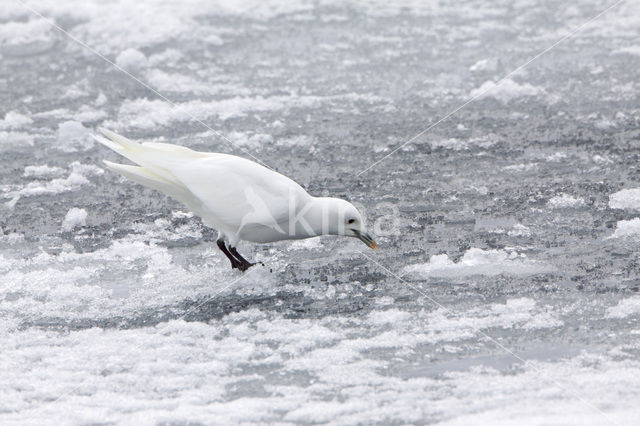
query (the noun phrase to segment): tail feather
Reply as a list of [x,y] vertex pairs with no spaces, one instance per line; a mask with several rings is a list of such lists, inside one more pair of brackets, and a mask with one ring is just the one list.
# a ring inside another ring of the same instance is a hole
[[171,184],[171,182],[154,173],[143,167],[114,163],[107,160],[103,160],[104,164],[109,168],[120,173],[126,177],[139,183],[149,186],[158,184],[169,185]]
[[112,150],[116,151],[116,152],[120,153],[123,148],[122,146],[115,143],[99,135],[93,135],[93,138],[98,142]]
[[97,141],[130,160],[155,172],[162,174],[158,169],[168,170],[178,163],[185,161],[208,157],[215,154],[198,152],[182,146],[162,143],[145,142],[141,144],[132,141],[122,136],[103,128],[98,129],[110,139],[97,135],[93,135]]
[[[139,144],[101,127],[99,130],[110,139],[98,135],[94,137],[97,141],[138,165],[139,166],[126,165],[105,161],[106,165],[111,169],[136,182],[165,193],[189,205],[192,198],[189,189],[171,172],[172,168],[181,163],[181,158],[187,157],[183,150],[195,153],[187,148],[175,146],[173,151],[169,150],[170,144],[161,147],[156,144]],[[190,206],[195,211],[198,206]],[[183,155],[175,155],[179,153]]]
[[108,168],[117,172],[129,179],[135,182],[164,193],[185,204],[194,211],[200,211],[199,206],[193,204],[193,198],[188,190],[183,185],[177,185],[173,182],[149,170],[144,167],[120,164],[104,160],[103,161]]
[[99,131],[109,138],[110,140],[119,145],[123,148],[128,150],[135,151],[141,149],[141,145],[132,141],[125,137],[117,134],[107,129],[103,128],[99,128]]
[[146,144],[139,144],[106,129],[100,127],[100,131],[110,139],[107,139],[101,136],[93,136],[96,140],[119,154],[149,171],[157,176],[161,176],[164,180],[183,187],[186,190],[182,184],[173,174],[170,170],[176,162],[176,158],[168,153],[166,149],[162,150],[153,147]]
[[103,128],[98,129],[104,134],[110,138],[108,139],[99,135],[93,135],[94,139],[98,142],[121,155],[135,163],[142,165],[141,156],[141,146],[138,144],[118,135]]

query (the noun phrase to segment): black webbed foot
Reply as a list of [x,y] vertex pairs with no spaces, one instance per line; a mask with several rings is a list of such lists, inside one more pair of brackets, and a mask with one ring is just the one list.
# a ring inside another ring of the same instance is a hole
[[232,269],[240,269],[240,270],[245,272],[246,268],[245,266],[243,270],[243,263],[232,255],[227,248],[225,242],[222,240],[217,240],[217,245],[222,252],[226,255],[229,260],[231,264]]
[[246,259],[237,251],[235,247],[230,246],[229,249],[230,253],[239,260],[241,264],[238,268],[242,271],[245,271],[258,263],[262,264],[263,266],[265,265],[261,262],[250,262]]
[[232,269],[238,269],[244,272],[252,266],[258,263],[265,265],[261,262],[250,262],[241,255],[238,252],[235,247],[227,246],[224,241],[221,239],[216,241],[219,248],[227,257],[231,263]]

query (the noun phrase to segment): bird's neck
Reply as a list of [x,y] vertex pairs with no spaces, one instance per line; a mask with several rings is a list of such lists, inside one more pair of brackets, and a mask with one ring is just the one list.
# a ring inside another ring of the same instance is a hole
[[303,208],[299,210],[299,215],[294,220],[295,231],[297,236],[301,236],[336,235],[340,234],[338,225],[339,217],[337,205],[340,200],[328,197],[312,197]]

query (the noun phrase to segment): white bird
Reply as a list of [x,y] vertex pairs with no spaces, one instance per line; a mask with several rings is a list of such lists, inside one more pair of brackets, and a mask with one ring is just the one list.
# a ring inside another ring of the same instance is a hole
[[236,245],[241,240],[259,243],[264,243],[290,239],[300,239],[323,235],[341,235],[359,238],[372,249],[377,249],[377,243],[367,231],[361,214],[352,204],[343,199],[311,196],[297,183],[285,176],[247,159],[227,154],[200,152],[181,146],[162,143],[137,143],[105,129],[99,130],[110,139],[95,135],[97,141],[137,164],[133,166],[104,161],[109,168],[136,182],[166,194],[182,203],[194,213],[202,218],[204,224],[218,231],[217,245],[230,261],[232,267],[244,271],[253,265],[237,252]]

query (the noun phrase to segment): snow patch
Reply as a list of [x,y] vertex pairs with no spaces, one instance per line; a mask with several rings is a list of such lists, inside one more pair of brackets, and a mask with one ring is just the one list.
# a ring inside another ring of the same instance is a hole
[[615,306],[611,307],[607,309],[606,318],[625,318],[632,315],[640,314],[640,296],[633,296],[622,300]]
[[574,197],[570,195],[566,194],[561,195],[552,197],[547,204],[549,208],[553,209],[557,209],[578,208],[584,206],[585,203],[583,199]]
[[538,96],[544,94],[544,90],[541,88],[527,83],[519,84],[510,79],[506,79],[498,84],[492,81],[487,81],[478,88],[471,91],[471,97],[477,97],[481,99],[485,98],[492,97],[506,104],[518,98]]
[[628,54],[633,55],[640,56],[640,45],[632,45],[634,46],[629,46],[617,49],[612,53],[619,54]]
[[549,155],[545,157],[546,161],[555,162],[559,162],[566,159],[568,157],[567,153],[563,152],[556,152],[556,153]]
[[640,237],[640,218],[635,218],[630,220],[622,220],[617,222],[616,230],[615,231],[611,238],[628,238],[626,237],[636,238]]
[[162,65],[167,66],[174,66],[178,64],[183,58],[183,54],[179,50],[171,48],[159,53],[151,55],[148,60],[151,66],[158,66]]
[[2,233],[4,232],[0,228],[0,240],[4,244],[8,244],[10,245],[24,242],[25,240],[24,235],[15,232],[11,232],[7,234]]
[[494,71],[497,69],[497,65],[498,65],[496,60],[485,59],[481,59],[476,62],[476,63],[469,67],[469,71],[474,72],[490,71]]
[[297,240],[289,244],[289,250],[304,250],[320,248],[323,246],[321,237],[315,237],[313,238],[309,238],[305,239]]
[[228,134],[228,138],[234,142],[234,145],[255,149],[260,148],[265,145],[272,144],[273,142],[273,137],[269,134],[246,132],[232,132]]
[[56,147],[63,152],[75,152],[88,150],[94,146],[94,142],[90,130],[86,128],[79,121],[67,121],[59,124],[57,134],[57,143]]
[[474,137],[464,140],[457,138],[451,138],[428,142],[433,149],[438,149],[438,148],[456,151],[467,150],[474,147],[485,149],[489,148],[495,145],[498,141],[495,135],[490,134],[479,137]]
[[484,250],[477,248],[470,248],[458,262],[454,262],[446,254],[432,255],[428,263],[411,265],[404,268],[405,272],[421,278],[436,277],[447,277],[451,278],[458,277],[478,275],[490,276],[503,274],[522,275],[536,274],[549,272],[553,269],[545,264],[528,259],[525,254],[519,254],[515,251],[509,252],[502,250]]
[[611,195],[610,195],[608,204],[610,208],[636,210],[640,210],[640,188],[630,188],[621,190]]
[[526,226],[519,223],[518,223],[513,226],[512,230],[508,231],[508,235],[514,237],[527,237],[531,235],[531,233],[530,229]]
[[94,105],[98,107],[104,106],[108,101],[108,100],[105,94],[101,91],[97,97],[94,102]]
[[5,204],[12,209],[20,198],[34,196],[55,194],[77,190],[81,187],[90,183],[86,176],[103,174],[103,170],[93,165],[86,165],[76,161],[71,164],[68,177],[64,178],[58,178],[43,182],[41,181],[35,182],[31,182],[19,189],[7,190],[0,196],[4,198],[10,198],[11,200]]
[[10,111],[5,115],[4,119],[0,120],[0,130],[7,130],[11,129],[13,130],[22,128],[33,123],[33,120],[27,116],[14,111]]
[[45,177],[58,176],[64,174],[65,170],[59,167],[51,167],[45,164],[45,165],[36,166],[34,165],[25,167],[23,175],[25,177],[34,177],[38,178]]
[[16,21],[0,24],[0,52],[12,56],[19,56],[39,53],[47,50],[53,45],[54,39],[54,30],[50,23],[43,19],[35,19],[24,22],[20,22]]
[[511,165],[503,167],[504,172],[505,171],[516,172],[521,172],[533,170],[537,168],[538,167],[538,163],[533,162],[535,163],[523,163]]
[[322,99],[312,96],[277,96],[266,98],[259,96],[257,97],[239,97],[229,98],[218,101],[190,101],[179,104],[173,105],[161,100],[136,99],[123,101],[118,113],[118,123],[105,123],[105,126],[121,128],[126,126],[144,129],[150,129],[175,123],[190,121],[193,117],[202,120],[212,117],[216,117],[222,120],[226,120],[230,118],[246,116],[250,112],[279,111],[294,108],[302,108],[316,106]]
[[7,147],[21,147],[25,145],[33,146],[34,142],[34,137],[32,134],[25,132],[4,131],[0,131],[0,148]]
[[87,211],[84,209],[74,207],[69,210],[66,215],[62,224],[62,230],[69,232],[73,230],[73,229],[77,227],[86,225]]
[[128,48],[119,54],[116,59],[116,64],[120,67],[129,72],[137,72],[147,67],[148,61],[146,57],[143,53],[136,49]]

